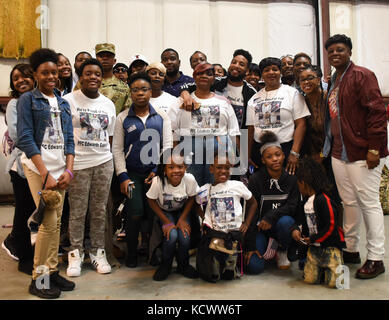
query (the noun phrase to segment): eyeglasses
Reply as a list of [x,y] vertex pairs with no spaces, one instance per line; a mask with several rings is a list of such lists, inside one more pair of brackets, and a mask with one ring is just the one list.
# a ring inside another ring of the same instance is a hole
[[141,88],[130,88],[131,93],[136,93],[140,91],[144,93],[148,92],[147,91],[151,90],[151,88],[143,87]]
[[298,80],[300,81],[300,83],[307,81],[311,81],[319,77],[315,76],[317,77],[311,76],[308,77],[303,79]]
[[123,67],[119,67],[115,69],[114,68],[113,73],[126,73],[127,71],[127,69]]

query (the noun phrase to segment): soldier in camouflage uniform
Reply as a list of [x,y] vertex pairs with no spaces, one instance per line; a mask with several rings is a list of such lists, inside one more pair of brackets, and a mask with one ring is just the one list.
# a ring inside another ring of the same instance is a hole
[[[129,88],[127,84],[122,81],[114,76],[113,71],[113,67],[116,62],[115,55],[115,45],[107,43],[97,44],[95,48],[97,60],[102,64],[104,69],[103,80],[99,91],[105,96],[111,100],[115,104],[116,110],[116,115],[127,108],[129,108],[132,102],[130,96]],[[81,87],[80,83],[78,82],[73,90],[79,90]]]
[[115,45],[108,43],[101,44],[97,44],[95,48],[96,57],[103,66],[104,73],[103,76],[103,80],[101,85],[100,92],[108,98],[115,104],[116,110],[116,114],[118,114],[122,111],[130,106],[132,102],[130,96],[129,88],[128,85],[117,78],[113,74],[113,67],[116,63],[115,54]]
[[[103,80],[99,91],[113,102],[115,105],[117,115],[122,111],[130,107],[132,103],[130,96],[129,86],[114,76],[113,71],[113,67],[116,63],[115,54],[116,54],[114,45],[109,43],[96,44],[95,49],[96,57],[103,66]],[[120,265],[113,253],[113,237],[112,233],[117,229],[113,225],[113,214],[119,206],[122,199],[120,192],[120,187],[115,174],[113,175],[107,208],[107,217],[105,235],[107,258],[111,265],[119,267]]]

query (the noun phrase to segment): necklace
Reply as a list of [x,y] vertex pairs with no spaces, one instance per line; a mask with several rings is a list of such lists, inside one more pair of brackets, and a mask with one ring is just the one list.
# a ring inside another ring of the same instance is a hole
[[[270,99],[273,99],[276,95],[277,97],[278,90],[279,90],[281,86],[278,87],[278,88],[270,90],[266,90],[266,88],[264,89],[265,91],[265,101],[269,99],[269,98],[268,97],[270,92],[272,92],[272,96],[271,94],[272,97]],[[274,95],[273,93],[274,91]]]

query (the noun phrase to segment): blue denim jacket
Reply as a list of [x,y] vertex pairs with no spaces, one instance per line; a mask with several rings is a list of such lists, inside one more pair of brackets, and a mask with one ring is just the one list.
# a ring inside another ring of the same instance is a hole
[[[28,158],[30,158],[36,154],[40,154],[41,147],[46,128],[50,120],[50,110],[51,108],[49,102],[37,88],[32,91],[21,94],[17,104],[17,137],[16,146],[25,153]],[[73,134],[73,129],[70,106],[67,101],[60,97],[58,93],[54,91],[61,113],[61,122],[64,139],[64,154],[75,154]]]
[[[126,160],[126,167],[128,171],[134,171],[140,173],[148,173],[151,171],[156,171],[156,165],[159,160],[159,154],[162,143],[163,135],[163,119],[150,104],[149,107],[149,114],[145,125],[142,121],[133,111],[133,106],[130,107],[128,114],[123,123],[123,129],[125,133],[124,146],[124,152]],[[147,155],[152,159],[151,163],[143,163],[141,157],[142,150],[147,144],[151,149],[151,146],[155,146],[158,151],[158,154],[153,154],[152,150],[148,149]],[[155,134],[158,140],[153,139],[149,136],[147,141],[141,141],[141,133],[147,129],[150,134]],[[122,182],[129,178],[128,177],[127,173],[123,173],[118,176],[119,181]]]

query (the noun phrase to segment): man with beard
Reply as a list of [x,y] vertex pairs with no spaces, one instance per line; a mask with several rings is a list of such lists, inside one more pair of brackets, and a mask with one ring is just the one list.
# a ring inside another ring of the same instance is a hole
[[180,66],[180,61],[178,52],[172,48],[168,48],[163,51],[161,55],[161,60],[162,64],[166,67],[166,75],[164,84],[162,90],[176,97],[180,96],[181,88],[182,86],[188,83],[194,83],[194,79],[191,77],[185,75],[179,70]]
[[294,58],[292,55],[288,54],[281,57],[281,82],[284,84],[292,86],[294,82],[293,64]]
[[[79,52],[75,57],[74,67],[75,71],[75,72],[73,75],[73,88],[75,88],[78,83],[79,77],[81,76],[80,72],[80,68],[83,62],[87,60],[92,58],[92,57],[88,52],[82,51],[83,52]],[[80,88],[80,85],[78,85],[78,88]]]
[[[228,69],[227,77],[216,78],[212,89],[218,94],[227,98],[230,102],[235,112],[241,130],[246,128],[246,114],[247,104],[250,99],[256,92],[255,88],[244,80],[247,72],[252,61],[252,56],[247,50],[239,49],[234,52],[232,60]],[[189,94],[197,89],[195,83],[181,87],[182,91],[181,97],[183,97],[185,109],[190,109],[194,103]]]

